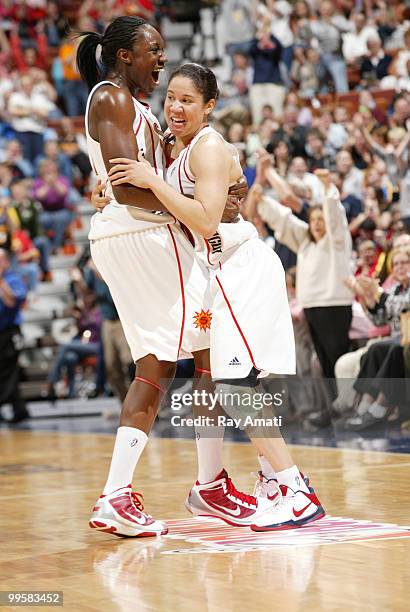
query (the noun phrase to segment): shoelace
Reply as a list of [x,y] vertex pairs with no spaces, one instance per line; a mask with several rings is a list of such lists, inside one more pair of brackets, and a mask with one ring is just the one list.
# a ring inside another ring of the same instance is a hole
[[144,511],[143,496],[141,493],[134,491],[131,492],[131,497],[134,504],[139,511],[142,512]]
[[248,504],[252,505],[257,506],[257,500],[254,496],[238,491],[235,487],[231,479],[227,477],[226,481],[227,485],[227,493],[235,497],[239,500]]
[[253,496],[256,497],[266,497],[266,492],[265,485],[269,482],[263,475],[260,471],[256,472],[251,472],[251,476],[255,477],[257,480],[254,487]]

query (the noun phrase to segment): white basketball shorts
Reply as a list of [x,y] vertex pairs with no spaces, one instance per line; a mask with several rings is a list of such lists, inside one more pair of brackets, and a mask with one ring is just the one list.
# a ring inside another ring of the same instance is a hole
[[210,290],[212,305],[211,348],[211,370],[213,379],[232,379],[245,378],[254,367],[261,371],[261,375],[272,373],[281,375],[294,374],[296,370],[295,346],[292,322],[287,296],[284,269],[276,253],[256,237],[240,246],[222,265],[220,270],[211,271]]
[[144,231],[134,232],[91,241],[91,253],[94,264],[108,286],[119,315],[134,362],[149,354],[155,355],[157,359],[174,362],[181,356],[209,347],[209,330],[189,325],[194,319],[196,312],[202,311],[202,297],[205,293],[208,283],[208,275],[196,260],[193,248],[183,232],[178,226],[165,225],[152,227]]

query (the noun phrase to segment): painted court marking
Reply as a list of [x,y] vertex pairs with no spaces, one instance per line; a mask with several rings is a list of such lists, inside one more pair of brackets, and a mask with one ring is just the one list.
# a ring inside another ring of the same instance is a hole
[[272,532],[255,533],[246,527],[232,527],[216,519],[208,518],[199,518],[168,520],[169,534],[164,538],[174,540],[180,540],[197,545],[193,548],[183,548],[165,551],[161,554],[182,554],[224,552],[239,552],[262,550],[277,547],[312,546],[332,544],[360,542],[385,539],[410,538],[410,526],[402,526],[386,523],[380,523],[341,517],[328,516],[302,528]]

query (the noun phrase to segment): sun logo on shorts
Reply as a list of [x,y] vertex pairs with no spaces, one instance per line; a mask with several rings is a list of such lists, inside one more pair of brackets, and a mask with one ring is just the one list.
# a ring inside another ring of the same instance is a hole
[[206,332],[211,326],[212,314],[208,309],[207,311],[201,310],[200,312],[196,312],[193,318],[195,327],[200,330]]

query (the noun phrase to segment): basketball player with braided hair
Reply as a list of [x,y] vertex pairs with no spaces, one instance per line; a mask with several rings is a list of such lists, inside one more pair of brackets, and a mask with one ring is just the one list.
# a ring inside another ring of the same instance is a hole
[[[126,184],[115,186],[108,184],[106,194],[110,201],[103,211],[93,216],[89,236],[93,261],[110,289],[136,366],[136,374],[124,401],[108,476],[102,495],[96,503],[89,523],[92,528],[117,535],[137,537],[164,534],[168,531],[165,525],[144,512],[141,495],[133,491],[131,484],[135,468],[144,448],[164,392],[175,375],[176,361],[181,351],[193,354],[199,377],[208,364],[209,334],[196,332],[184,333],[185,322],[193,318],[198,301],[194,297],[201,299],[207,283],[207,275],[195,257],[192,246],[181,226],[151,191]],[[156,176],[162,177],[164,160],[160,125],[147,104],[139,101],[140,94],[149,95],[158,84],[160,72],[165,64],[164,42],[160,34],[142,19],[131,17],[119,17],[108,26],[104,34],[84,33],[77,54],[78,67],[90,90],[85,120],[89,157],[95,173],[104,183],[112,166],[109,160],[115,157],[126,157],[135,161],[139,153],[151,163]],[[270,503],[265,499],[255,503],[250,514],[256,518]],[[246,495],[237,491],[226,474],[226,491],[240,500]],[[214,465],[220,467],[221,455],[216,452]]]

